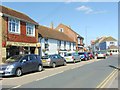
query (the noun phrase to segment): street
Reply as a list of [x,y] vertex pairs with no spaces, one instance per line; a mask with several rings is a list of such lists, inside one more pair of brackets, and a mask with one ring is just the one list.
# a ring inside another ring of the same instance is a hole
[[79,62],[74,64],[72,63],[66,65],[68,66],[64,66],[53,68],[45,68],[45,70],[41,72],[37,72],[24,75],[21,77],[11,77],[3,78],[2,83],[2,87],[5,88],[100,88],[101,83],[115,70],[117,70],[118,64],[119,64],[117,55],[113,56],[110,56],[106,59],[97,59],[86,61]]

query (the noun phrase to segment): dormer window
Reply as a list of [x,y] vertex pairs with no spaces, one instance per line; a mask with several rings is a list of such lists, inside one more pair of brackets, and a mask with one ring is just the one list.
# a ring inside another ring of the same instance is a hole
[[63,28],[60,28],[59,30],[60,32],[64,32]]

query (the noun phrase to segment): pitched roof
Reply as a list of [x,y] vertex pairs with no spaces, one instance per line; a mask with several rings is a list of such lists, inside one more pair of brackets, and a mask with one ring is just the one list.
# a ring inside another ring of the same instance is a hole
[[117,40],[110,36],[105,38],[100,42],[112,41],[117,41]]
[[9,8],[8,8],[4,6],[1,6],[0,4],[0,12],[4,14],[2,15],[7,15],[15,17],[25,21],[29,22],[33,24],[38,25],[38,23],[33,20],[28,16],[22,13]]
[[60,25],[59,23],[58,27],[61,25],[65,26],[66,27],[72,31],[76,34],[78,35],[78,37],[85,39],[76,32],[66,25],[65,25],[61,23]]
[[73,42],[75,42],[71,39],[65,34],[56,30],[43,26],[40,25],[38,28],[38,33],[42,35],[42,37],[47,38],[59,40],[68,41]]
[[111,49],[118,49],[118,47],[114,45],[112,45],[108,48]]

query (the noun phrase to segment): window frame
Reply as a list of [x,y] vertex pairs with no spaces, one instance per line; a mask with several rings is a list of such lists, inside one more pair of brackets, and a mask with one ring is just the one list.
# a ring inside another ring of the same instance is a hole
[[[20,30],[20,20],[19,20],[15,18],[9,17],[8,20],[8,32],[14,34],[20,34],[21,33]],[[13,24],[15,24],[15,28],[14,26],[15,31],[13,31]],[[18,25],[18,26],[17,27],[17,25]],[[17,31],[17,29],[18,29],[18,30]]]
[[[30,23],[26,23],[26,35],[28,36],[35,37],[35,25]],[[32,27],[32,33],[29,32],[31,31],[28,31],[31,30]],[[27,29],[29,28],[29,30]]]

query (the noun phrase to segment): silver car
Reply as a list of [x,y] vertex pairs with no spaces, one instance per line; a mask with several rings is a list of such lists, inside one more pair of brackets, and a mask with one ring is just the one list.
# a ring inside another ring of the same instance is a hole
[[71,53],[70,51],[69,53],[65,53],[67,54],[63,57],[66,59],[66,62],[74,62],[74,63],[79,61],[80,62],[81,61],[80,57],[78,53],[74,52]]
[[51,55],[43,56],[42,59],[43,66],[47,66],[55,68],[57,66],[64,65],[65,67],[66,63],[66,60],[61,56],[57,54],[53,54],[55,55]]

